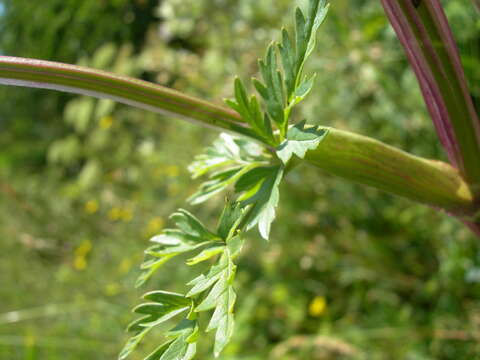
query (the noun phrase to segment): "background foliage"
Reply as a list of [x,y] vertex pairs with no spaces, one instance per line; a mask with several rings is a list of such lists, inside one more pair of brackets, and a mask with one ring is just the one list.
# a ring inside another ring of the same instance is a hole
[[[2,87],[0,91],[0,314],[0,359],[114,359],[125,339],[124,326],[132,319],[129,310],[141,294],[133,287],[147,239],[168,224],[167,216],[194,192],[199,182],[190,180],[185,166],[218,134],[177,120],[171,120],[113,103],[44,91]],[[236,333],[221,359],[474,359],[480,352],[480,247],[476,238],[452,219],[429,208],[320,173],[305,166],[289,174],[282,188],[281,202],[269,245],[252,232],[243,255],[238,259]],[[80,0],[37,2],[23,0],[4,0],[0,21],[0,51],[5,54],[84,64],[150,80],[218,102],[231,95],[234,74],[246,79],[257,72],[256,61],[272,38],[279,39],[279,25],[289,23],[295,2],[284,0],[131,0]],[[444,159],[415,80],[379,2],[336,0],[320,33],[318,47],[307,67],[319,74],[312,94],[293,116],[316,123],[358,131],[423,156]],[[474,98],[480,99],[479,49],[480,19],[469,1],[444,2],[460,47]],[[168,264],[148,286],[184,292],[182,284],[191,277],[179,260]],[[207,203],[197,215],[210,226],[222,207],[222,196]],[[139,358],[163,339],[155,337],[135,355]],[[204,344],[199,359],[211,359],[211,350]]]

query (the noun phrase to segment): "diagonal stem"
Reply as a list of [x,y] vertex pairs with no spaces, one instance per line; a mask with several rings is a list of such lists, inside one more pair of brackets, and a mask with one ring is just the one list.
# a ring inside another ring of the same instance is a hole
[[132,78],[94,69],[72,65],[40,60],[0,56],[0,84],[50,89],[103,98],[108,98],[132,106],[163,114],[178,116],[190,121],[203,124],[202,125],[241,134],[259,140],[253,131],[246,126],[235,112],[202,100],[186,95],[174,90],[155,84]]

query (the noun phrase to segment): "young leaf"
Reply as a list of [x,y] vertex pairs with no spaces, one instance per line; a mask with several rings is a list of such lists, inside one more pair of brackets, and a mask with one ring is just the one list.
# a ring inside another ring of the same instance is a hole
[[[262,77],[263,83],[258,80],[254,79],[253,84],[265,102],[268,115],[276,124],[283,140],[287,132],[288,122],[292,108],[306,97],[312,88],[314,76],[302,79],[302,73],[306,60],[313,51],[316,43],[316,32],[326,16],[328,9],[325,0],[310,0],[308,10],[305,16],[301,9],[297,8],[295,15],[295,36],[293,41],[286,30],[282,28],[282,38],[280,44],[269,46],[264,59],[259,61],[259,66]],[[276,48],[278,48],[282,64],[283,74],[278,70]]]
[[233,236],[242,218],[242,214],[243,212],[239,203],[233,203],[228,201],[223,211],[217,228],[217,235],[226,241]]
[[145,321],[150,321],[148,322],[143,322],[138,324],[138,326],[145,327],[153,327],[161,324],[186,311],[190,309],[190,306],[179,308],[175,308],[161,309],[164,307],[156,305],[149,304],[141,304],[134,309],[134,312],[146,314],[145,313],[149,312],[150,317],[148,319],[142,318]]
[[191,300],[187,298],[181,294],[171,292],[156,290],[158,291],[152,291],[145,294],[143,296],[144,299],[167,306],[186,306],[191,304]]
[[148,259],[142,263],[141,268],[141,273],[136,281],[135,286],[137,288],[144,285],[157,270],[165,263],[171,258],[176,255],[171,255],[169,256],[165,256],[159,259]]
[[210,270],[207,275],[203,275],[203,274],[196,278],[192,281],[186,284],[194,287],[187,293],[186,297],[192,297],[197,295],[203,292],[209,288],[221,277],[222,273],[228,265],[226,261],[225,256],[222,256],[220,263],[210,268]]
[[198,330],[198,324],[196,320],[185,319],[166,334],[169,337],[176,338],[161,355],[158,359],[154,357],[150,360],[191,360],[194,356],[196,352],[196,342]]
[[243,236],[238,235],[231,238],[227,241],[227,247],[231,258],[234,259],[238,256],[242,249],[244,243],[244,239]]
[[218,244],[215,244],[210,246],[206,248],[200,253],[194,257],[187,260],[187,265],[191,266],[207,260],[223,252],[225,247],[226,246],[222,243]]
[[215,142],[213,147],[208,148],[206,154],[197,157],[195,162],[190,166],[190,170],[194,171],[194,175],[210,173],[209,180],[202,184],[197,192],[192,195],[188,200],[191,204],[200,204],[219,192],[224,190],[229,186],[235,183],[241,176],[252,168],[266,164],[270,158],[263,153],[263,149],[256,144],[245,140],[234,138],[228,135],[224,134]]
[[[194,292],[196,295],[204,291],[213,285],[207,296],[203,300],[195,309],[195,312],[201,312],[210,310],[215,308],[214,312],[208,326],[207,331],[216,330],[214,351],[216,358],[229,341],[233,333],[233,310],[236,297],[232,284],[234,279],[236,266],[233,263],[231,254],[228,248],[224,253],[217,267],[220,272],[216,271],[211,275],[204,276],[199,280],[195,279],[196,286],[203,284],[201,291]],[[207,284],[206,279],[210,279]]]
[[[234,329],[235,324],[234,319],[232,313],[229,312],[220,318],[218,325],[217,331],[215,334],[215,345],[213,351],[216,357],[218,357],[222,351],[229,342],[232,337]],[[226,306],[228,306],[232,300],[233,303],[234,301],[229,298],[226,301]]]
[[199,242],[208,240],[212,240],[216,239],[216,236],[205,228],[201,222],[197,218],[187,211],[183,209],[179,209],[178,211],[171,215],[170,219],[174,220],[178,228],[185,234],[190,235],[190,238],[199,241]]
[[239,78],[236,78],[234,83],[235,95],[235,100],[225,100],[226,104],[231,108],[240,114],[241,118],[251,126],[253,130],[269,144],[271,145],[275,145],[276,141],[269,121],[265,121],[264,117],[262,113],[257,99],[255,95],[253,95],[249,98],[245,88],[242,82]]
[[136,287],[142,286],[159,268],[169,260],[174,257],[181,254],[192,251],[200,247],[211,244],[218,240],[218,236],[207,230],[199,220],[191,214],[185,210],[180,209],[171,216],[179,229],[165,229],[162,234],[155,236],[149,240],[156,244],[145,251],[147,258],[141,266],[142,271],[136,283]]
[[196,307],[195,311],[198,312],[206,311],[215,308],[216,305],[219,298],[228,288],[228,274],[226,269],[222,273],[218,280],[212,288],[206,298]]
[[126,344],[121,351],[118,357],[118,360],[123,360],[127,358],[136,348],[141,341],[145,336],[151,329],[152,328],[145,328],[145,329],[141,331],[137,334],[129,339],[128,340]]
[[286,139],[277,149],[277,155],[285,165],[293,155],[303,159],[307,151],[315,149],[328,133],[328,131],[324,129],[319,130],[315,127],[306,127],[305,121],[302,121],[289,129],[287,133]]
[[259,167],[251,170],[239,179],[236,185],[236,191],[245,193],[239,199],[243,206],[252,205],[249,216],[249,220],[246,228],[249,229],[258,224],[260,235],[268,241],[271,225],[275,217],[275,209],[278,204],[279,198],[279,191],[278,187],[283,176],[283,166],[272,166],[270,167]]
[[187,199],[190,203],[194,205],[199,204],[207,200],[214,195],[222,191],[230,185],[234,183],[245,171],[245,167],[238,167],[234,168],[231,168],[224,171],[213,174],[210,176],[210,180],[204,183],[200,186],[199,190]]
[[169,341],[161,345],[145,358],[144,360],[157,360],[161,358],[161,357],[166,351],[173,342],[174,341]]
[[250,163],[256,161],[265,161],[262,147],[255,143],[244,139],[234,137],[228,134],[222,133],[218,139],[214,142],[212,146],[207,148],[205,153],[196,157],[194,162],[188,167],[194,178],[226,168],[237,167],[241,164],[246,163]]

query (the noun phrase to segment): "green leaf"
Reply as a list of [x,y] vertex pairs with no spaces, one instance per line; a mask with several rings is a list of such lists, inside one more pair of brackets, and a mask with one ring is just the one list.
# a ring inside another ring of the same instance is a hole
[[207,275],[203,275],[203,274],[196,278],[192,281],[186,284],[194,287],[187,293],[186,297],[191,297],[199,294],[211,287],[220,277],[225,269],[228,265],[227,258],[223,255],[220,260],[219,264],[215,265],[216,266],[211,267]]
[[224,271],[219,278],[207,296],[195,309],[196,312],[200,312],[209,310],[213,309],[216,305],[219,298],[228,288],[228,275],[227,271]]
[[166,335],[174,339],[168,341],[161,345],[145,358],[144,360],[192,360],[196,352],[196,342],[198,330],[198,323],[194,320],[183,319],[176,327],[169,331]]
[[287,31],[283,27],[282,32],[282,40],[279,49],[282,61],[283,69],[284,69],[285,85],[288,96],[294,92],[295,87],[296,83],[295,58],[295,51],[291,40],[289,35]]
[[[162,354],[159,360],[186,360],[187,351],[190,344],[186,340],[186,335],[182,335],[173,341],[168,347]],[[157,360],[156,358],[152,358],[152,360]]]
[[295,82],[297,85],[306,60],[311,54],[316,44],[316,34],[318,29],[323,22],[328,12],[328,7],[325,0],[310,0],[306,17],[304,15],[302,11],[297,7],[295,15],[296,31],[296,48],[295,71],[297,80]]
[[187,199],[190,203],[194,205],[199,204],[207,200],[214,195],[222,191],[231,184],[233,184],[238,177],[241,176],[243,170],[245,169],[242,167],[237,167],[235,168],[231,168],[224,171],[214,174],[209,178],[212,179],[202,184],[197,192]]
[[214,353],[217,358],[221,352],[231,339],[234,329],[234,321],[233,310],[236,299],[236,295],[231,285],[223,294],[220,298],[214,313],[208,326],[207,331],[217,329],[215,337]]
[[118,357],[118,360],[123,360],[127,358],[136,348],[140,342],[151,329],[152,328],[146,328],[134,336],[128,339],[127,343],[126,344],[121,351]]
[[223,168],[237,167],[241,164],[257,161],[264,161],[263,147],[253,142],[240,138],[234,137],[223,132],[218,139],[211,146],[206,149],[205,153],[195,157],[195,161],[188,167],[194,178],[216,171]]
[[161,357],[166,351],[173,342],[173,340],[171,341],[169,341],[161,345],[157,348],[150,354],[143,360],[157,360],[161,358]]
[[135,286],[137,288],[144,285],[157,270],[165,263],[173,257],[176,255],[171,255],[169,256],[164,256],[163,258],[159,259],[150,259],[144,262],[141,266],[141,273],[136,281]]
[[149,323],[153,322],[156,318],[157,317],[152,315],[148,315],[143,317],[136,319],[130,323],[127,327],[127,332],[132,332],[137,333],[144,330],[146,328],[141,324]]
[[187,265],[191,266],[207,260],[223,252],[225,248],[225,244],[215,244],[208,247],[204,249],[204,250],[194,257],[187,260]]
[[244,239],[242,236],[238,235],[233,237],[227,241],[227,247],[231,258],[233,259],[237,257],[241,251],[244,243]]
[[279,199],[279,191],[278,187],[283,176],[283,166],[272,166],[270,167],[261,167],[253,169],[240,178],[236,185],[238,191],[242,191],[245,193],[238,199],[242,202],[242,206],[252,205],[250,212],[247,230],[258,224],[260,235],[268,241],[271,225],[275,217],[275,208],[277,207]]
[[214,143],[214,146],[207,149],[207,153],[202,155],[200,160],[198,156],[191,170],[194,168],[195,174],[209,174],[209,180],[203,183],[197,192],[192,195],[188,200],[191,204],[200,204],[219,192],[224,190],[229,186],[234,184],[240,177],[251,169],[256,167],[263,166],[271,160],[271,155],[264,152],[263,148],[247,140],[235,138],[225,134],[222,134],[221,138]]
[[194,320],[183,319],[176,327],[169,331],[166,335],[174,339],[168,341],[161,345],[145,358],[144,360],[192,360],[196,352],[196,336],[198,332],[198,323]]
[[284,111],[285,105],[285,96],[282,75],[278,70],[274,43],[268,47],[264,60],[259,60],[259,64],[260,72],[264,81],[264,84],[254,78],[253,83],[255,87],[266,103],[267,112],[272,120],[276,123],[279,129],[283,129],[286,121]]
[[218,357],[230,340],[233,334],[234,330],[234,317],[232,313],[227,313],[226,316],[223,316],[220,321],[216,332],[214,349],[214,353],[216,357]]
[[166,336],[171,337],[177,337],[185,335],[188,342],[194,342],[196,341],[199,329],[198,328],[198,324],[196,320],[184,319],[172,329],[166,333]]
[[[262,80],[252,79],[253,84],[264,103],[260,104],[257,96],[248,94],[244,85],[240,79],[235,79],[234,88],[235,99],[225,101],[228,106],[238,113],[243,121],[248,124],[254,137],[276,148],[276,155],[284,163],[272,162],[273,156],[262,147],[250,141],[224,134],[188,167],[194,178],[208,174],[208,179],[189,200],[196,205],[232,185],[239,196],[236,203],[227,202],[217,226],[216,233],[211,232],[194,216],[185,210],[180,209],[170,217],[176,222],[176,229],[167,229],[150,240],[155,244],[145,251],[148,258],[142,265],[142,273],[137,283],[142,284],[160,267],[174,256],[205,247],[198,253],[186,261],[188,265],[198,264],[221,254],[218,262],[205,273],[197,277],[187,285],[192,287],[185,296],[163,291],[150,292],[143,297],[150,302],[137,306],[134,311],[144,316],[129,324],[129,330],[137,332],[128,342],[121,354],[125,359],[151,328],[179,314],[188,310],[188,317],[165,335],[171,339],[152,352],[145,360],[191,360],[196,352],[196,343],[198,335],[197,312],[214,310],[206,331],[216,330],[214,350],[215,356],[219,356],[233,335],[234,323],[233,312],[236,296],[233,285],[236,269],[233,259],[237,257],[243,247],[244,241],[241,231],[257,226],[262,237],[268,239],[279,200],[279,185],[284,173],[285,165],[293,155],[303,158],[308,150],[316,148],[328,131],[306,126],[304,121],[288,129],[288,121],[293,107],[304,99],[311,91],[315,76],[302,76],[305,61],[314,49],[317,29],[323,21],[328,8],[324,0],[309,0],[308,10],[305,14],[298,8],[295,15],[295,36],[291,37],[286,30],[282,30],[281,43],[269,46],[263,59],[258,61]],[[273,133],[272,123],[280,130],[278,135]],[[277,50],[280,55],[282,72],[279,68]]]
[[149,248],[145,252],[147,258],[141,266],[142,271],[136,283],[136,287],[143,285],[159,268],[169,260],[177,255],[192,251],[200,247],[213,243],[219,239],[216,235],[206,229],[200,221],[186,210],[180,209],[171,216],[179,229],[165,229],[162,234],[155,236],[150,239],[155,245]]
[[310,92],[313,87],[315,78],[316,78],[316,73],[309,78],[309,79],[305,78],[295,90],[294,95],[291,106],[295,105],[302,101]]
[[306,58],[311,55],[315,47],[316,43],[316,34],[319,28],[324,21],[326,17],[328,12],[329,6],[325,0],[310,0],[310,3],[308,15],[308,23],[312,24],[309,36],[309,39],[306,52],[305,57]]
[[233,333],[233,328],[234,324],[233,317],[233,312],[236,296],[232,284],[234,279],[236,267],[233,262],[231,254],[227,250],[220,261],[216,271],[211,274],[195,280],[196,285],[201,284],[208,278],[211,279],[207,286],[204,286],[203,291],[213,285],[212,289],[199,305],[195,308],[195,312],[207,311],[215,308],[207,329],[209,331],[216,329],[214,352],[217,357],[229,341]]
[[169,257],[173,256],[194,250],[198,248],[207,244],[211,243],[213,241],[206,241],[201,243],[193,244],[182,244],[175,246],[167,246],[159,245],[148,248],[145,252],[148,255],[156,257]]
[[182,307],[166,306],[159,304],[149,303],[145,303],[139,305],[133,309],[133,312],[141,314],[145,314],[149,315],[148,319],[144,317],[142,319],[149,322],[143,322],[138,324],[138,326],[145,327],[152,327],[160,324],[165,322],[187,310],[190,309],[191,305],[186,306]]
[[275,145],[276,141],[269,120],[265,118],[261,111],[258,101],[255,95],[250,96],[250,100],[242,81],[238,78],[236,78],[234,83],[235,95],[235,101],[229,100],[225,100],[227,105],[240,114],[241,118],[251,126],[254,131],[270,145]]
[[156,303],[172,306],[183,306],[191,304],[191,300],[187,298],[181,294],[171,292],[156,290],[158,291],[152,291],[145,294],[143,296],[144,299],[152,301]]
[[328,133],[328,130],[324,129],[319,129],[316,127],[307,127],[305,121],[302,121],[289,129],[286,139],[277,149],[277,155],[285,165],[290,160],[293,155],[303,159],[307,151],[316,149],[321,141],[323,140]]
[[205,228],[201,222],[193,215],[187,211],[183,209],[179,209],[178,211],[171,215],[170,219],[174,220],[178,228],[185,234],[190,235],[190,238],[200,241],[205,241],[212,240],[216,239],[216,236]]
[[217,235],[226,241],[231,237],[232,237],[236,230],[238,225],[242,218],[243,212],[240,203],[227,201],[222,213],[219,223],[217,227]]

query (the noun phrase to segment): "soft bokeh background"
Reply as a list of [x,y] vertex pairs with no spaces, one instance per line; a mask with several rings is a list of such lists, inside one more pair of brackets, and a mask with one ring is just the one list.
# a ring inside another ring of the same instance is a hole
[[[182,258],[167,265],[145,289],[133,289],[147,239],[168,225],[168,215],[181,205],[194,212],[207,223],[212,224],[222,203],[222,195],[197,209],[186,204],[184,199],[193,192],[199,182],[190,180],[185,166],[219,134],[176,119],[167,118],[106,101],[46,91],[1,86],[0,97],[0,360],[45,360],[114,359],[126,339],[124,328],[133,317],[130,311],[145,290],[159,288],[184,292],[184,283],[201,270],[182,266]],[[290,174],[282,186],[281,203],[270,244],[251,233],[247,249],[239,260],[237,326],[232,343],[220,358],[225,360],[344,359],[480,359],[480,242],[456,221],[432,209],[336,178],[305,166]],[[247,79],[256,72],[256,60],[272,39],[278,39],[281,24],[292,25],[293,0],[2,0],[0,10],[0,52],[9,55],[39,58],[92,66],[157,82],[216,102],[231,95],[234,75]],[[364,133],[422,156],[444,159],[415,80],[378,0],[335,0],[326,23],[320,31],[318,48],[307,68],[318,73],[315,89],[296,118]],[[445,1],[447,12],[459,42],[474,98],[480,98],[480,20],[469,0]],[[155,332],[131,359],[139,359],[163,339]],[[201,343],[199,359],[212,359],[210,334]]]

